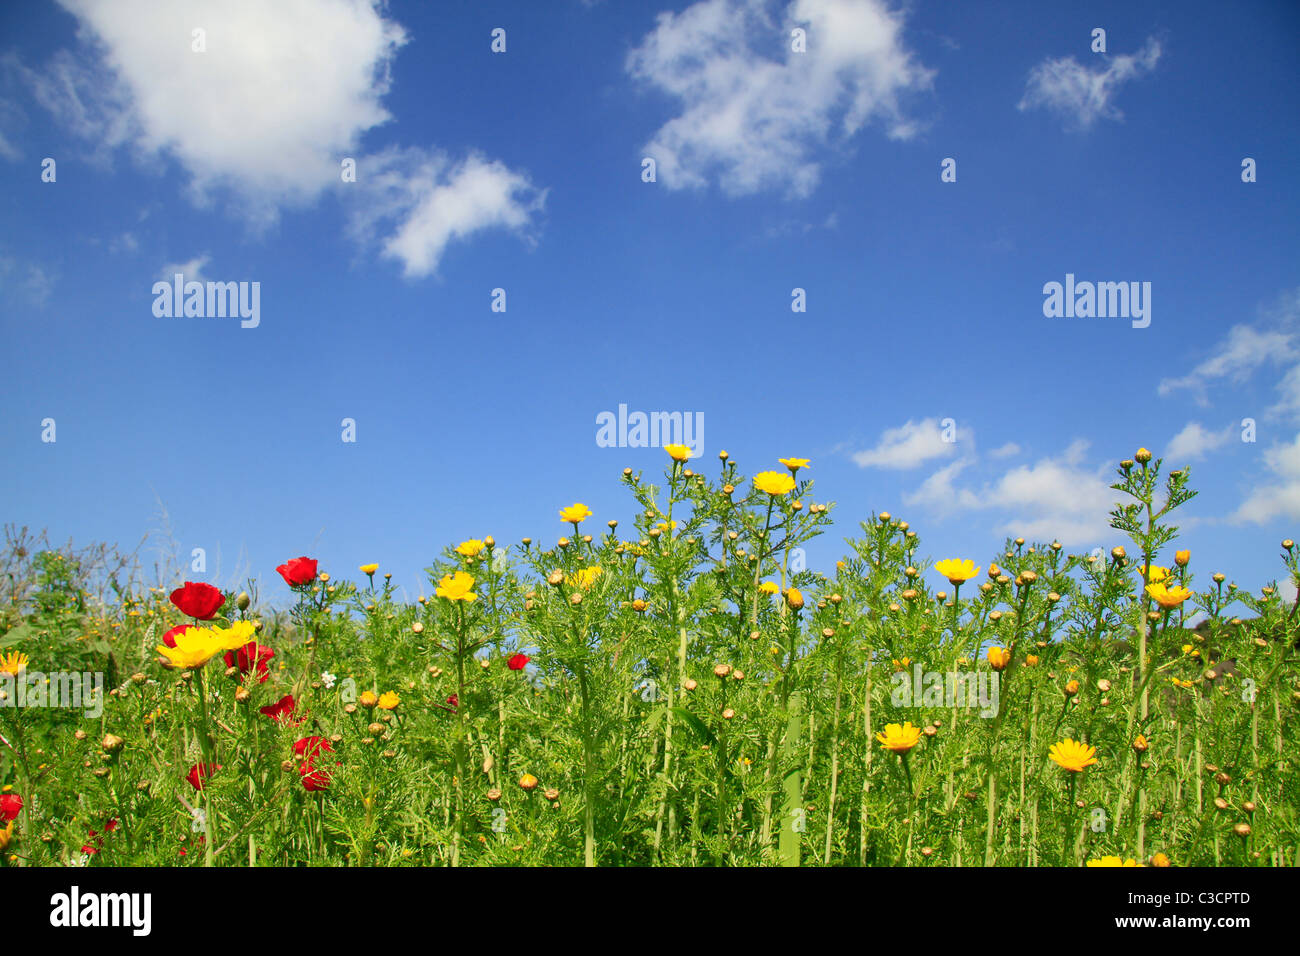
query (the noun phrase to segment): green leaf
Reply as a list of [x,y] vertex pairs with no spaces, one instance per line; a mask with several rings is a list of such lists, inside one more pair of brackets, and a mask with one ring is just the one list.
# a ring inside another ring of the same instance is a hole
[[716,738],[709,728],[694,714],[682,707],[673,708],[673,713],[678,716],[693,729],[702,741],[712,746],[716,744]]

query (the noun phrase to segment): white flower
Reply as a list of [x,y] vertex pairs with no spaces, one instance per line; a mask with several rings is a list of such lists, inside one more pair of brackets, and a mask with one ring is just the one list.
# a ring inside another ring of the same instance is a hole
[[321,674],[321,679],[322,683],[326,689],[332,689],[337,681],[337,676],[327,671]]

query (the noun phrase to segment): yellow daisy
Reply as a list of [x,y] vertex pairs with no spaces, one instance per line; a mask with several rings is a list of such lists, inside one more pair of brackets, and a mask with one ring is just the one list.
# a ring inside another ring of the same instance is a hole
[[907,753],[919,743],[922,731],[908,722],[902,725],[895,723],[887,724],[883,733],[877,733],[876,738],[886,749],[901,754]]
[[934,569],[950,581],[952,585],[957,586],[979,574],[980,568],[975,566],[971,560],[945,559],[935,563]]
[[1170,588],[1163,584],[1156,583],[1147,585],[1146,591],[1163,609],[1170,610],[1179,606],[1191,596],[1191,592],[1187,587],[1177,586]]
[[1085,768],[1098,762],[1096,756],[1096,749],[1083,743],[1067,738],[1063,741],[1053,744],[1049,751],[1049,757],[1064,769],[1073,772],[1082,772]]
[[795,486],[795,480],[791,475],[773,471],[765,471],[753,476],[752,483],[755,488],[774,497],[788,494]]
[[593,514],[586,505],[581,503],[576,503],[568,507],[561,509],[559,513],[562,520],[569,523],[576,525]]
[[474,584],[474,578],[465,572],[459,570],[453,574],[443,575],[435,592],[437,597],[441,597],[453,601],[474,602],[477,596],[470,590]]

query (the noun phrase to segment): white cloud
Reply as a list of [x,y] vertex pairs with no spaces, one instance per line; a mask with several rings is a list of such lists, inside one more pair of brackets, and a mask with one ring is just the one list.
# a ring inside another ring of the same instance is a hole
[[1300,434],[1289,444],[1274,445],[1263,454],[1263,465],[1268,477],[1251,491],[1230,519],[1239,523],[1264,524],[1279,518],[1300,519]]
[[1215,432],[1208,430],[1198,422],[1192,421],[1171,439],[1164,456],[1172,461],[1177,468],[1184,463],[1204,458],[1207,453],[1221,447],[1231,440],[1237,430],[1235,425],[1229,424],[1225,429]]
[[1009,442],[987,453],[990,458],[997,459],[1012,457],[1021,453],[1022,449],[1016,442]]
[[48,300],[53,287],[53,277],[47,269],[35,263],[24,261],[8,256],[0,256],[0,294],[13,295],[26,302],[42,309]]
[[[682,110],[655,133],[644,152],[656,160],[660,181],[670,189],[705,186],[715,176],[725,193],[738,196],[777,187],[794,196],[808,196],[821,178],[817,150],[844,143],[872,120],[881,120],[891,138],[907,139],[916,133],[916,124],[904,116],[900,101],[907,94],[929,88],[934,73],[918,63],[902,42],[902,16],[878,0],[792,0],[776,18],[771,0],[702,0],[677,13],[665,12],[626,61],[629,74],[679,101]],[[797,26],[807,31],[807,52],[791,50],[791,30]]]
[[202,273],[203,268],[210,262],[210,255],[204,254],[195,257],[185,262],[175,263],[169,263],[163,266],[156,278],[160,280],[169,282],[173,281],[175,274],[180,273],[185,276],[185,281],[205,282],[206,278]]
[[[363,177],[357,182],[363,198],[354,209],[351,229],[356,237],[365,242],[379,241],[384,256],[401,262],[405,277],[418,278],[434,274],[448,243],[484,229],[506,229],[529,239],[533,216],[543,208],[547,191],[534,188],[526,175],[474,154],[457,163],[440,153],[411,149],[400,151],[392,150],[368,159]],[[376,238],[380,231],[388,233],[385,239]]]
[[1293,580],[1288,576],[1279,580],[1278,585],[1278,593],[1283,602],[1288,605],[1294,605],[1297,595],[1297,587]]
[[[258,229],[274,222],[283,207],[307,206],[333,188],[347,205],[350,231],[402,263],[408,277],[433,274],[447,245],[482,229],[502,227],[524,233],[544,196],[532,188],[526,175],[472,153],[456,163],[437,149],[394,149],[367,157],[360,149],[365,134],[393,119],[381,102],[389,90],[392,61],[408,38],[402,26],[384,17],[384,0],[183,0],[114,0],[58,0],[79,19],[85,50],[77,57],[63,50],[41,71],[18,67],[38,99],[77,133],[103,149],[129,145],[143,162],[171,157],[188,173],[191,199],[205,205],[219,189],[232,195],[236,209]],[[358,182],[343,184],[339,164],[347,157],[357,161]],[[192,30],[205,29],[205,52],[192,50]],[[385,221],[394,231],[376,236],[376,226]]]
[[1207,385],[1215,380],[1226,378],[1236,382],[1244,381],[1259,367],[1268,363],[1277,363],[1296,356],[1292,335],[1276,330],[1261,331],[1250,326],[1238,325],[1231,328],[1225,341],[1216,346],[1211,357],[1202,362],[1185,376],[1163,379],[1158,386],[1158,394],[1166,396],[1180,390],[1191,390],[1200,404],[1207,405]]
[[1017,108],[1022,111],[1044,106],[1087,130],[1098,118],[1122,119],[1122,114],[1112,103],[1117,90],[1122,84],[1153,70],[1161,54],[1161,45],[1151,37],[1138,53],[1114,56],[1103,60],[1103,65],[1091,68],[1080,63],[1073,58],[1048,58],[1031,70],[1024,94]]
[[902,426],[884,431],[877,445],[872,449],[856,452],[851,456],[853,461],[861,467],[874,467],[896,469],[907,469],[914,468],[931,459],[951,456],[956,450],[956,443],[943,441],[943,428],[938,419],[928,418],[918,422],[910,420]]
[[[22,153],[11,141],[12,131],[24,125],[25,117],[21,109],[15,104],[6,98],[0,97],[0,157],[13,161],[19,161],[22,157]],[[0,68],[8,68],[12,66],[14,61],[12,55],[0,57]]]
[[[65,51],[49,71],[27,71],[40,101],[60,115],[81,135],[111,144],[130,143],[144,155],[169,154],[188,171],[196,200],[218,186],[228,188],[261,216],[273,218],[278,205],[307,203],[339,179],[339,158],[354,152],[363,133],[391,119],[379,102],[388,89],[390,63],[407,36],[399,25],[380,16],[379,5],[368,0],[177,0],[161,5],[151,0],[58,0],[79,20],[82,35],[100,55],[85,65]],[[204,53],[192,50],[192,30],[206,30]]]
[[904,504],[927,506],[940,514],[958,511],[998,511],[1012,516],[997,527],[998,532],[1042,540],[1058,540],[1065,545],[1095,544],[1113,537],[1109,516],[1117,495],[1109,486],[1104,467],[1092,470],[1084,466],[1088,444],[1079,440],[1072,443],[1060,456],[1013,468],[979,489],[957,487],[954,480],[972,462],[956,461],[932,475],[913,494],[904,496]]
[[126,231],[110,239],[108,246],[110,252],[118,253],[121,252],[133,253],[138,250],[139,244],[138,240],[134,233]]

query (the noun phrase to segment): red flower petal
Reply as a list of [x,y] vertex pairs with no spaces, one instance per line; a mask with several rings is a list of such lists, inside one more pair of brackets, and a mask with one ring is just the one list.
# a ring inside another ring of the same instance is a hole
[[209,764],[196,764],[190,768],[186,778],[196,791],[204,789],[204,781],[209,778],[217,771],[221,769],[221,765]]
[[184,585],[171,593],[170,600],[184,614],[198,620],[210,621],[225,602],[225,597],[220,590],[206,583],[186,581]]
[[290,587],[301,587],[311,584],[317,576],[318,561],[303,556],[291,559],[276,569]]

